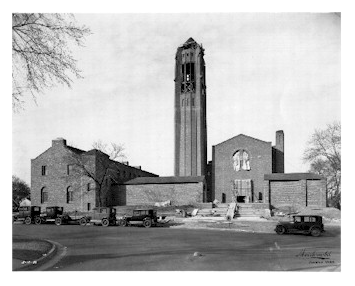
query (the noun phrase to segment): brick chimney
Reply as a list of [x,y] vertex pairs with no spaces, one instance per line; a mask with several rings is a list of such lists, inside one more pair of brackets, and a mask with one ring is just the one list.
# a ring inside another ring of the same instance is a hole
[[276,140],[275,145],[273,148],[273,173],[283,173],[285,172],[284,163],[284,132],[281,130],[277,131],[276,132]]
[[283,152],[284,152],[284,134],[283,130],[278,130],[280,131],[276,131],[276,143],[275,148],[280,151]]
[[64,138],[57,138],[53,140],[52,141],[52,147],[67,146],[66,141]]

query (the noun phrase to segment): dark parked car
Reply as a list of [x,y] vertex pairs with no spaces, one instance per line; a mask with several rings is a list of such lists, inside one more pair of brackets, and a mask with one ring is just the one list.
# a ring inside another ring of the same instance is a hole
[[145,227],[149,227],[153,226],[157,224],[157,214],[156,210],[150,209],[135,209],[137,210],[133,210],[133,215],[131,216],[126,216],[126,215],[122,218],[120,219],[119,224],[120,226],[135,225],[144,225]]
[[41,207],[37,206],[22,206],[24,207],[19,207],[18,212],[18,213],[16,216],[16,220],[18,221],[22,221],[26,224],[36,223],[40,222]]
[[85,216],[77,216],[76,214],[74,218],[63,212],[63,207],[55,206],[51,206],[53,207],[48,207],[46,208],[46,212],[41,214],[40,216],[40,220],[34,222],[37,224],[45,223],[49,222],[53,222],[57,225],[68,224],[70,223],[75,224],[86,225],[87,221]]
[[40,215],[40,220],[35,221],[36,224],[39,224],[49,222],[54,222],[58,225],[59,224],[60,226],[61,222],[61,218],[63,214],[63,207],[53,206],[51,207],[46,207],[46,211]]
[[293,216],[293,220],[289,222],[279,222],[275,229],[275,230],[277,234],[294,233],[311,234],[311,235],[316,237],[320,235],[321,233],[325,231],[324,226],[322,222],[322,216],[312,215],[296,215],[298,216]]
[[101,224],[106,227],[110,225],[116,225],[116,209],[112,207],[96,207],[98,208],[94,208],[92,213],[91,213],[86,217],[87,223],[100,224]]

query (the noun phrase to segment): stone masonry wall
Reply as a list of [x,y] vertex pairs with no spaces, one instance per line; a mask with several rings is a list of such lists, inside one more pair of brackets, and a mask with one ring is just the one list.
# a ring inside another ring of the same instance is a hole
[[305,180],[299,181],[270,181],[270,195],[271,193],[270,202],[271,206],[276,207],[284,205],[306,206],[306,196]]
[[307,206],[327,207],[326,206],[326,180],[307,180]]
[[[108,156],[99,152],[88,152],[80,151],[76,154],[71,148],[67,148],[65,139],[57,139],[52,141],[52,146],[36,158],[31,160],[31,197],[32,205],[41,206],[43,211],[48,206],[62,206],[65,212],[80,211],[87,211],[99,206],[99,196],[101,199],[101,206],[108,206],[122,204],[125,199],[125,195],[118,192],[118,184],[139,176],[157,176],[153,174],[134,167],[109,160]],[[91,178],[83,174],[83,168],[76,166],[78,155],[80,158],[80,162],[84,164],[85,168],[98,179],[104,176],[103,183],[101,187]],[[48,202],[41,203],[41,192],[44,188],[48,194]],[[67,202],[67,190],[73,191],[73,200]],[[42,167],[45,166],[46,174],[42,175]],[[109,171],[105,172],[106,168]],[[68,166],[70,166],[68,173]]]
[[272,207],[277,207],[286,205],[304,207],[308,206],[319,207],[326,207],[326,180],[307,180],[285,181],[271,181],[265,180],[264,184],[265,202],[269,202]]
[[170,200],[172,205],[185,205],[203,202],[203,195],[204,185],[201,181],[201,183],[193,183],[171,184],[155,184],[133,185],[120,185],[120,192],[126,192],[126,205],[154,205],[155,202],[161,202],[165,201]]
[[[95,205],[95,193],[94,189],[88,191],[88,183],[92,183],[95,182],[91,179],[82,175],[74,170],[68,174],[67,166],[73,163],[70,159],[72,155],[71,151],[70,151],[62,145],[56,145],[46,151],[36,158],[31,161],[31,197],[32,205],[41,206],[43,211],[48,206],[63,206],[65,211],[86,211],[89,203],[92,209]],[[41,203],[41,191],[44,187],[48,194],[48,201],[44,203]],[[73,201],[67,203],[67,192],[68,188],[73,191]],[[95,168],[93,156],[87,157],[88,164]],[[46,166],[47,175],[42,175],[42,166]]]

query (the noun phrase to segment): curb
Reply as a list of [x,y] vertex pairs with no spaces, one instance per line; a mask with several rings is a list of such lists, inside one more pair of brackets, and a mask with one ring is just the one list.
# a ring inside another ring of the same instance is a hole
[[59,249],[64,249],[64,251],[58,255],[60,258],[65,255],[65,251],[66,252],[64,247],[58,243],[50,240],[40,239],[43,241],[45,241],[51,244],[52,246],[51,248],[46,255],[41,257],[37,260],[37,264],[28,264],[16,269],[13,269],[13,271],[29,271],[33,270],[36,271],[40,271],[50,267],[51,266],[46,267],[47,264],[52,264],[50,263],[49,263],[56,255],[58,253]]

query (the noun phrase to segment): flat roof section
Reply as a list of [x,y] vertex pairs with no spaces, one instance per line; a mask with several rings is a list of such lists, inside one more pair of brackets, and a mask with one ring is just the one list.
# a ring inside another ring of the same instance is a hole
[[323,177],[317,174],[311,173],[274,173],[270,174],[265,174],[264,176],[264,180],[275,181],[288,181],[307,180],[319,180],[324,179]]
[[168,177],[138,177],[128,181],[127,181],[121,184],[124,185],[130,185],[151,184],[173,184],[192,183],[197,183],[206,181],[204,176],[188,177],[180,177],[170,176]]

